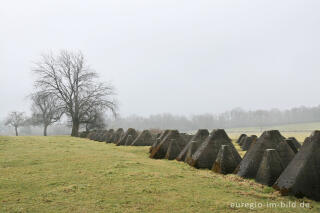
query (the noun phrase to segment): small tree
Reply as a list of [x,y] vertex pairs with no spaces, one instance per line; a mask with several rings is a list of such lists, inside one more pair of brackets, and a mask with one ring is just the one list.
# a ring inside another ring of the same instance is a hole
[[15,133],[17,137],[18,135],[18,128],[24,125],[26,120],[26,117],[24,112],[22,112],[12,111],[8,116],[5,122],[5,125],[10,126],[15,128]]
[[47,130],[48,126],[49,126],[58,121],[59,121],[64,112],[64,108],[63,107],[59,101],[51,95],[42,92],[38,92],[31,95],[32,103],[32,112],[31,123],[34,125],[43,125],[43,135],[47,137]]

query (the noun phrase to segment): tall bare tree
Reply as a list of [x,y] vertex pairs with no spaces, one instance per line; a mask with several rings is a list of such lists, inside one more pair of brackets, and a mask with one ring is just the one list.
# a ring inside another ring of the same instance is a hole
[[51,95],[63,103],[66,115],[69,116],[72,123],[72,129],[71,136],[78,136],[80,125],[88,111],[90,111],[93,107],[102,112],[108,110],[110,110],[115,113],[116,105],[115,101],[112,98],[114,94],[114,90],[112,86],[105,84],[107,83],[98,82],[98,74],[87,65],[85,58],[81,52],[74,52],[63,50],[58,55],[48,54],[43,54],[40,61],[37,62],[33,70],[37,77],[35,84],[36,88],[46,94],[50,94]]
[[26,117],[24,112],[20,112],[14,111],[10,113],[5,121],[5,125],[14,127],[16,136],[18,136],[19,135],[18,130],[18,128],[24,125],[26,120]]
[[34,125],[43,125],[43,135],[47,137],[47,130],[48,126],[49,126],[58,121],[59,121],[64,112],[64,107],[59,100],[50,94],[48,94],[41,92],[36,92],[31,95],[32,105],[32,109],[31,107],[32,112],[31,123]]

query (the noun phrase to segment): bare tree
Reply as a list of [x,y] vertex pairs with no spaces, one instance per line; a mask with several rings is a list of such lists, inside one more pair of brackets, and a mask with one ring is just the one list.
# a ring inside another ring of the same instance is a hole
[[18,128],[24,125],[26,120],[26,117],[24,112],[22,112],[12,111],[8,116],[5,122],[5,125],[14,127],[15,129],[15,133],[17,137],[18,135]]
[[100,112],[110,110],[115,114],[116,104],[112,98],[114,94],[114,90],[112,86],[97,81],[98,77],[97,73],[92,70],[87,64],[83,55],[81,52],[72,52],[64,50],[57,55],[47,54],[42,55],[41,60],[38,62],[33,70],[37,75],[37,79],[35,83],[35,87],[44,93],[49,94],[63,103],[66,115],[69,116],[72,123],[72,129],[71,136],[78,136],[80,124],[82,123],[87,113],[93,108],[99,109]]
[[36,92],[31,95],[32,105],[32,109],[31,107],[32,112],[31,123],[34,125],[43,125],[43,135],[47,137],[47,130],[48,126],[49,126],[58,121],[59,121],[64,112],[64,106],[59,102],[60,101],[50,94],[48,94],[41,92]]

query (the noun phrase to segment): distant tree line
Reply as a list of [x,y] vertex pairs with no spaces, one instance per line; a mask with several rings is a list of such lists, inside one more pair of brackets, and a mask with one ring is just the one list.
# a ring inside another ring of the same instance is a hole
[[302,106],[286,110],[273,109],[269,110],[258,110],[246,111],[240,108],[238,108],[219,114],[206,114],[196,115],[188,117],[184,116],[179,116],[166,113],[164,114],[152,115],[148,117],[137,116],[135,115],[123,118],[117,118],[116,120],[106,119],[110,128],[115,128],[119,127],[126,128],[133,127],[139,129],[148,129],[152,128],[157,129],[178,129],[182,131],[186,131],[195,130],[201,128],[211,129],[216,128],[226,128],[249,127],[261,127],[295,123],[316,122],[320,122],[320,106],[314,107],[306,107]]
[[[280,110],[276,109],[268,110],[258,110],[248,111],[238,108],[219,114],[203,114],[191,116],[190,117],[173,115],[168,113],[153,115],[146,117],[133,115],[125,118],[119,117],[115,119],[112,118],[103,113],[93,113],[95,116],[90,116],[91,120],[81,125],[81,131],[88,131],[94,129],[117,128],[121,127],[126,129],[130,127],[142,130],[143,129],[177,129],[181,131],[190,131],[202,128],[210,129],[217,128],[260,127],[260,128],[277,125],[302,123],[311,122],[320,122],[320,106],[314,107],[306,107],[302,106],[286,110]],[[10,126],[15,129],[21,127],[21,133],[25,135],[37,135],[41,134],[41,128],[36,125],[32,124],[35,121],[32,121],[30,126],[30,119],[34,120],[35,109],[31,118],[26,116],[25,113],[17,112],[10,113],[6,121],[1,123],[0,124],[0,134],[8,134],[10,130],[5,124]],[[71,121],[60,121],[57,123],[52,125],[49,132],[53,135],[66,134],[71,130],[72,126]]]

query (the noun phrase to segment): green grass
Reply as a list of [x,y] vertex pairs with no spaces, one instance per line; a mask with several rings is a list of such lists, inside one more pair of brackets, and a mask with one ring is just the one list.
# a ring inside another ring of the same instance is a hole
[[[59,137],[0,137],[0,212],[129,212],[246,212],[250,211],[259,212],[320,212],[320,203],[304,199],[297,199],[293,197],[283,197],[271,188],[260,185],[251,180],[246,180],[233,175],[224,176],[207,170],[197,170],[181,162],[148,159],[148,147],[116,147],[115,145],[95,142],[84,139],[61,136]],[[306,202],[311,204],[312,209],[291,208],[258,208],[251,210],[247,208],[230,208],[231,202],[261,203],[265,205],[269,202],[284,203],[290,202]]]

